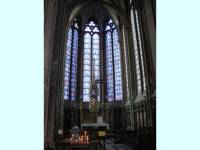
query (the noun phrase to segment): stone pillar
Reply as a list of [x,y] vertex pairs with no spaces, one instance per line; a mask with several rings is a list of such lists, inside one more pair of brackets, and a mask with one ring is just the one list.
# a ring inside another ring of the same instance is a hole
[[134,57],[132,42],[133,41],[131,35],[132,37],[130,30],[131,32],[131,25],[129,21],[130,20],[128,16],[125,23],[124,21],[124,23],[122,27],[122,40],[121,45],[123,46],[124,60],[125,76],[124,81],[126,81],[126,87],[124,87],[126,92],[126,103],[130,103],[130,107],[129,105],[128,108],[130,111],[130,119],[132,127],[133,130],[134,125],[134,121],[133,110],[132,106],[131,106],[133,102],[134,92],[133,94],[135,86],[133,81],[135,80],[135,70],[134,72],[135,67]]
[[151,0],[143,0],[143,5],[144,15],[143,13],[144,17],[144,18],[143,22],[145,22],[147,31],[148,33],[148,37],[150,48],[149,50],[151,51],[152,62],[153,68],[152,66],[153,75],[156,76],[156,25],[155,20],[153,15],[152,2]]
[[53,129],[53,125],[51,125],[53,121],[54,120],[47,119],[49,118],[49,114],[53,114],[54,108],[50,108],[52,107],[51,102],[49,102],[49,94],[50,80],[51,68],[51,64],[53,48],[55,31],[56,22],[57,12],[58,2],[57,0],[53,0],[49,1],[46,0],[44,6],[45,4],[44,17],[44,102],[44,136],[45,150],[46,148],[46,143],[49,142],[51,143],[52,142],[52,138],[49,138],[47,137],[48,127]]
[[[45,106],[47,105],[48,110],[47,115],[45,113],[45,119],[47,123],[46,136],[46,142],[48,146],[52,145],[52,147],[55,147],[55,143],[58,139],[58,129],[63,129],[64,104],[63,88],[64,84],[63,82],[64,78],[65,59],[66,38],[66,34],[67,24],[70,14],[70,9],[66,9],[67,5],[65,0],[59,0],[57,5],[57,15],[55,27],[55,31],[52,48],[52,57],[50,61],[50,66],[48,63],[49,70],[51,75],[49,81],[49,90],[47,94],[49,94],[47,99],[49,103],[45,102]],[[46,45],[51,44],[49,41]],[[48,20],[48,16],[46,16],[47,18],[46,19]],[[47,49],[48,51],[48,47],[47,45]]]

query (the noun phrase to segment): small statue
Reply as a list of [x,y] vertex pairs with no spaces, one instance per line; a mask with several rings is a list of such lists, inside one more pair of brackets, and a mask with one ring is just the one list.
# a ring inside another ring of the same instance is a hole
[[97,102],[98,92],[98,87],[96,83],[94,81],[91,85],[90,90],[90,97],[89,108],[91,112],[97,112],[99,108],[99,103]]
[[95,100],[97,99],[91,98],[90,102],[89,103],[89,108],[91,112],[97,112],[99,109],[99,103]]
[[90,97],[93,98],[97,99],[98,93],[98,87],[96,83],[92,83],[90,89]]

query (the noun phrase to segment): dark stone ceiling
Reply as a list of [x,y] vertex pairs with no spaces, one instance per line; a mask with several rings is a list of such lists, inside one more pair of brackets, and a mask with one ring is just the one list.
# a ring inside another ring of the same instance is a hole
[[73,7],[72,12],[70,18],[71,22],[75,17],[79,16],[83,22],[81,23],[85,24],[89,18],[93,17],[97,19],[97,22],[103,22],[104,20],[105,19],[109,17],[113,19],[116,24],[118,25],[119,23],[118,21],[119,17],[123,18],[122,16],[124,15],[125,9],[125,2],[126,4],[127,0],[67,0],[69,5]]

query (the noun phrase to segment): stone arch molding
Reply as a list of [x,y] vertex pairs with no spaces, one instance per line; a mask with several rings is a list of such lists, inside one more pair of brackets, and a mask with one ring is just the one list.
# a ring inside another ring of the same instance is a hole
[[[122,21],[120,22],[124,22],[124,18],[125,18],[123,9],[121,8],[122,9],[118,9],[110,4],[105,3],[107,2],[100,1],[99,2],[95,2],[97,3],[103,7],[108,13],[109,14],[116,25],[117,26],[119,26],[119,22],[118,18],[119,19]],[[67,27],[67,31],[70,25],[74,20],[78,14],[81,10],[82,8],[86,7],[86,6],[91,4],[91,1],[85,1],[83,2],[80,4],[80,3],[75,6],[74,7],[70,13],[70,16],[68,21],[65,22],[68,22]]]

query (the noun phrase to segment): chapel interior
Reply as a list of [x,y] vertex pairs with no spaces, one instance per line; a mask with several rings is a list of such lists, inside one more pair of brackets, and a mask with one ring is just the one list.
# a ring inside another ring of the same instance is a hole
[[44,0],[44,104],[44,150],[83,150],[156,150],[156,0]]

